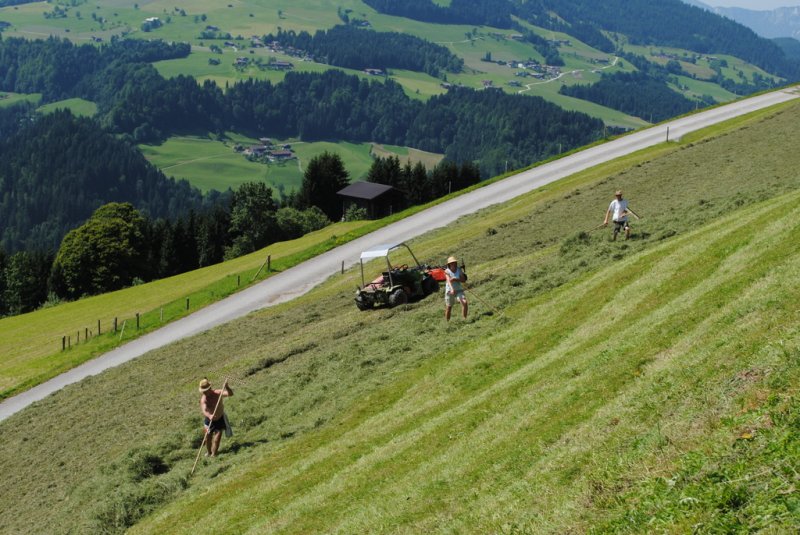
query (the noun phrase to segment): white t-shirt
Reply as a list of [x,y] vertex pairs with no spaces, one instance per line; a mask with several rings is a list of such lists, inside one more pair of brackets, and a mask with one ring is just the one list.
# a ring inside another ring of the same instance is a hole
[[628,205],[628,201],[625,199],[619,200],[615,199],[610,203],[609,210],[613,213],[612,221],[627,221],[627,215],[626,213]]
[[[463,293],[463,287],[461,282],[457,280],[452,280],[452,281],[448,278],[446,278],[446,293],[449,294],[451,290],[456,294]],[[445,273],[451,277],[455,279],[459,279],[463,276],[460,267],[456,267],[455,273],[448,268],[445,269]]]

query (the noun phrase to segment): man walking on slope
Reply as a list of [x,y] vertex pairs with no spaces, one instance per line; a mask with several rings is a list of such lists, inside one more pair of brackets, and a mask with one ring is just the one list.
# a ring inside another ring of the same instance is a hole
[[613,239],[615,241],[619,232],[624,229],[625,233],[625,240],[629,239],[630,235],[630,228],[628,220],[628,201],[623,199],[621,190],[615,191],[615,198],[610,204],[605,216],[603,226],[607,226],[609,221],[609,217],[612,216],[612,220],[614,224]]
[[466,275],[461,268],[458,267],[458,263],[456,257],[450,256],[447,260],[447,265],[444,271],[446,279],[445,298],[445,316],[446,322],[450,320],[452,307],[458,300],[462,306],[462,315],[466,320],[468,311],[468,304],[462,283],[467,281]]
[[199,385],[199,390],[202,394],[200,400],[201,410],[204,416],[204,425],[206,429],[206,438],[207,456],[212,457],[216,455],[220,445],[222,433],[224,430],[227,436],[231,436],[230,427],[224,412],[224,406],[221,398],[232,396],[234,391],[225,382],[223,389],[217,390],[211,388],[211,384],[207,379],[203,379]]

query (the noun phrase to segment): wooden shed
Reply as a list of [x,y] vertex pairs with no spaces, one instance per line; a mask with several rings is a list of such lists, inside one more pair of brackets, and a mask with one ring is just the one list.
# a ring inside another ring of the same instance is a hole
[[376,219],[384,217],[404,208],[404,196],[402,192],[391,186],[377,183],[360,181],[351,184],[336,193],[343,198],[343,214],[353,205],[366,209],[368,219]]

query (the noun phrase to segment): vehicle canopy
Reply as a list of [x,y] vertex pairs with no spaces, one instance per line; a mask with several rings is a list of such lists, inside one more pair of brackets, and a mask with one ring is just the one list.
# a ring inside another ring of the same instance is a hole
[[405,248],[414,260],[416,266],[420,266],[419,262],[410,247],[404,243],[400,243],[396,244],[384,244],[376,245],[369,249],[362,252],[360,258],[361,267],[362,287],[366,284],[364,277],[364,261],[368,261],[377,258],[386,258],[387,265],[390,281],[392,277],[391,272],[392,266],[389,257],[389,253],[398,249]]
[[391,251],[404,247],[410,253],[416,264],[420,264],[419,263],[416,257],[409,247],[404,243],[397,244],[387,244],[377,245],[366,251],[362,252],[360,257],[361,261],[382,257],[388,257]]

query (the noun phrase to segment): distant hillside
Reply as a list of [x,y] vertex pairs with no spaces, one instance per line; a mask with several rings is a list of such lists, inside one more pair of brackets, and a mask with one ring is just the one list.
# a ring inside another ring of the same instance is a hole
[[787,37],[800,38],[800,7],[784,7],[771,10],[756,10],[734,7],[708,7],[708,10],[731,19],[751,29],[761,36],[768,38]]
[[[93,119],[74,117],[70,112],[61,110],[44,116],[0,141],[0,245],[7,253],[23,249],[56,251],[65,233],[84,222],[95,209],[110,201],[128,202],[154,217],[175,217],[201,205],[202,195],[187,183],[168,179],[148,162],[135,147],[104,132]],[[10,113],[0,109],[0,117]]]
[[600,31],[624,33],[633,43],[679,47],[702,53],[730,54],[746,60],[772,73],[792,79],[800,77],[800,65],[788,60],[777,45],[757,35],[751,30],[733,21],[677,0],[607,0],[600,2],[589,0],[540,0],[533,2],[518,0],[493,0],[488,4],[479,0],[453,0],[446,9],[428,0],[400,1],[396,0],[364,0],[368,5],[382,12],[423,20],[464,24],[484,24],[505,27],[514,27],[513,15],[539,26],[570,32],[599,49],[609,51],[615,47],[608,38],[601,35]]
[[800,41],[796,39],[792,38],[776,38],[772,40],[781,47],[784,51],[787,57],[800,61]]

